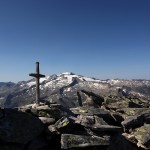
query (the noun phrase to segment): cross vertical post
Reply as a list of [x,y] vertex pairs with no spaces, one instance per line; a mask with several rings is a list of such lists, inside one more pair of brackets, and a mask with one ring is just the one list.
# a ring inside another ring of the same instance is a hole
[[[37,76],[36,79],[36,101],[37,105],[39,102],[40,94],[39,81],[39,76]],[[39,62],[36,62],[36,74],[39,75]]]
[[32,73],[28,75],[36,78],[36,104],[39,104],[40,100],[40,87],[39,82],[40,78],[45,77],[45,75],[40,74],[39,67],[39,62],[36,62],[36,73]]

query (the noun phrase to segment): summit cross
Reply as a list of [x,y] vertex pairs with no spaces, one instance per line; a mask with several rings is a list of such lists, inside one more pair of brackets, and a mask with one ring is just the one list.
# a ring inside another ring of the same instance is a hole
[[45,77],[45,75],[40,74],[39,67],[39,62],[36,62],[36,73],[31,73],[28,75],[36,78],[36,104],[39,104],[40,100],[40,91],[39,82],[40,78]]

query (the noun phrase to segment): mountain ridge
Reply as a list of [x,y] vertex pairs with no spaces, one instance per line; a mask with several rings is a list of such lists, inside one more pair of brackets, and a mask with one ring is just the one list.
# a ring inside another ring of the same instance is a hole
[[[94,78],[86,77],[81,75],[77,75],[71,72],[65,72],[57,75],[55,74],[40,79],[40,87],[41,99],[56,103],[60,103],[61,104],[66,105],[66,107],[74,107],[78,105],[78,97],[77,92],[83,90],[92,92],[99,95],[103,95],[130,96],[135,96],[147,99],[150,97],[150,80],[144,80],[140,79],[136,80],[114,79],[101,80]],[[2,107],[18,107],[18,106],[27,104],[32,103],[35,101],[36,82],[34,78],[27,81],[19,81],[17,84],[10,82],[8,84],[12,85],[7,87],[7,83],[0,84],[0,100],[1,98],[0,105]],[[81,97],[85,98],[83,94],[81,94]]]

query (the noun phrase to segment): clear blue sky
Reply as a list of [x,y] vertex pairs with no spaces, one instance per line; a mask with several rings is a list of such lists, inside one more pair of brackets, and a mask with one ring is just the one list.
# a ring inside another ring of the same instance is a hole
[[48,75],[69,71],[90,77],[92,76],[101,79],[113,78],[136,79],[150,79],[150,0],[0,0],[0,77],[0,81],[12,81],[14,82],[31,79],[28,75],[30,73],[35,72],[35,62],[39,60],[41,73]]

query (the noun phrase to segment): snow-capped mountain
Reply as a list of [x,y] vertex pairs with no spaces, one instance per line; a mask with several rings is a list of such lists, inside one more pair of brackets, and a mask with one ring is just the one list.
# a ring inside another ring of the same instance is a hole
[[[148,80],[122,80],[118,79],[112,80],[100,80],[93,78],[85,77],[80,75],[76,75],[70,72],[66,72],[61,74],[57,75],[48,76],[40,79],[40,91],[41,99],[44,100],[54,103],[56,102],[66,106],[67,107],[73,107],[78,105],[78,96],[77,92],[81,94],[84,97],[80,91],[83,90],[90,91],[96,94],[101,95],[110,95],[127,96],[132,95],[141,97],[147,99],[150,95],[150,81]],[[12,83],[7,89],[5,85],[5,87],[0,85],[0,105],[3,107],[15,107],[26,104],[33,103],[35,100],[35,93],[36,83],[35,79],[32,79],[28,81],[21,81],[16,84]]]

